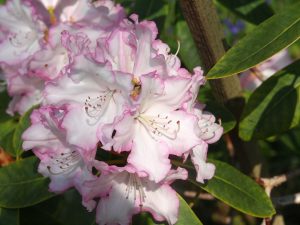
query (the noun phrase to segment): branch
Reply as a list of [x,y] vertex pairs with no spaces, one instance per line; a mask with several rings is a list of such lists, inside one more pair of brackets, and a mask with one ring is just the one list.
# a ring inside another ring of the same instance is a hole
[[[214,5],[214,1],[210,0],[180,0],[181,9],[191,32],[204,66],[206,72],[213,67],[220,58],[226,53],[223,45],[224,38],[224,34]],[[226,138],[227,143],[230,144],[230,153],[238,162],[244,172],[257,178],[261,176],[262,157],[255,142],[243,142],[238,135],[238,125]],[[238,122],[244,107],[245,101],[242,95],[242,91],[238,77],[235,75],[227,78],[218,79],[209,81],[216,100],[225,105],[234,115]]]
[[296,193],[296,194],[284,196],[280,197],[272,198],[273,203],[277,206],[285,206],[295,204],[300,204],[300,193]]
[[[224,36],[222,30],[213,1],[209,0],[181,0],[180,3],[183,13],[188,24],[198,50],[198,52],[204,64],[204,68],[206,72],[213,67],[218,60],[225,54],[225,50],[223,44],[223,38]],[[241,97],[241,87],[237,76],[232,76],[228,78],[214,80],[210,81],[211,86],[215,95],[216,99],[222,103],[225,103],[229,100],[234,98]]]
[[260,178],[258,182],[265,188],[267,195],[268,193],[269,197],[272,190],[272,189],[284,183],[289,180],[294,178],[298,176],[300,176],[300,168],[286,174],[284,174],[272,177],[273,178]]

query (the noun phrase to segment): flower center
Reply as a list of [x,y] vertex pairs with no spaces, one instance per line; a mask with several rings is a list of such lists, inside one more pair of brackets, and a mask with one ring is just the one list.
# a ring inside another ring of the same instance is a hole
[[[101,117],[105,112],[112,97],[115,91],[107,90],[108,91],[103,91],[102,93],[95,97],[92,97],[88,96],[84,103],[85,107],[85,111],[89,118],[96,120],[93,122],[98,122]],[[90,121],[87,122],[90,123]]]
[[74,151],[66,153],[61,153],[60,155],[53,157],[49,157],[52,159],[50,164],[47,167],[48,171],[53,175],[58,175],[66,172],[69,173],[70,173],[75,170],[78,166],[82,159],[80,155],[77,151],[74,150]]
[[56,25],[57,24],[57,20],[55,14],[54,7],[53,6],[49,6],[48,9],[47,8],[50,17],[50,21],[51,25]]
[[133,195],[133,197],[134,201],[139,200],[139,206],[142,208],[146,198],[146,194],[144,190],[144,186],[143,186],[141,181],[139,177],[135,174],[131,174],[130,172],[128,182],[126,190],[126,199]]
[[141,123],[147,130],[152,137],[155,141],[157,137],[161,137],[164,136],[168,138],[173,140],[177,138],[177,135],[180,129],[180,121],[175,121],[171,119],[170,119],[168,115],[163,115],[159,114],[156,116],[149,116],[144,114],[140,114],[137,118],[137,120],[141,122]]

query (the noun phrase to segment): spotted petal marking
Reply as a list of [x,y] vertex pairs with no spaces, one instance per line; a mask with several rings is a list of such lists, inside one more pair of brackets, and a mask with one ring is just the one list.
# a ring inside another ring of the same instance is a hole
[[[92,97],[88,96],[84,103],[85,107],[85,111],[88,116],[89,117],[94,120],[95,123],[98,122],[101,117],[105,112],[112,97],[114,92],[110,90],[106,91],[103,91],[102,93],[95,97]],[[88,123],[91,123],[89,120]]]
[[74,149],[74,151],[66,153],[61,153],[60,155],[53,157],[51,157],[51,161],[49,165],[47,167],[48,170],[51,175],[58,175],[64,173],[70,173],[74,171],[78,166],[80,163],[82,159],[80,154],[76,151]]

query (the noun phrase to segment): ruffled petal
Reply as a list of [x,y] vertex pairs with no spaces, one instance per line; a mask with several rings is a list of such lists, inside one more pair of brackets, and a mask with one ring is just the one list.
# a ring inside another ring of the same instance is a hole
[[205,180],[210,179],[214,176],[215,168],[215,167],[212,163],[208,163],[206,162],[207,156],[207,152],[208,146],[204,141],[202,144],[198,145],[192,149],[191,154],[191,159],[195,167],[197,173],[197,177],[196,180],[201,183],[204,183]]
[[133,198],[126,198],[126,191],[127,185],[124,183],[119,183],[118,185],[114,185],[111,190],[108,196],[102,197],[98,205],[96,215],[96,220],[99,225],[107,225],[105,224],[111,225],[115,224],[126,225],[130,224],[132,216],[135,212],[135,203]]
[[169,150],[165,144],[161,142],[158,142],[152,138],[142,124],[137,124],[135,130],[135,136],[133,140],[133,144],[132,149],[129,156],[127,160],[129,164],[135,167],[137,171],[141,172],[145,172],[149,175],[149,179],[158,182],[165,178],[171,167],[170,161],[168,158],[169,154]]
[[165,220],[171,225],[176,223],[178,218],[179,202],[179,201],[178,197],[176,193],[169,185],[163,184],[164,185],[157,184],[153,182],[148,182],[146,187],[145,190],[145,197],[146,195],[145,201],[143,204],[143,210],[145,211],[149,211],[157,221],[163,221]]
[[73,107],[73,108],[69,110],[69,111],[64,118],[62,125],[62,126],[66,131],[66,139],[68,143],[78,146],[84,149],[94,149],[97,145],[98,141],[99,142],[96,134],[98,127],[96,124],[94,124],[86,114],[83,107]]

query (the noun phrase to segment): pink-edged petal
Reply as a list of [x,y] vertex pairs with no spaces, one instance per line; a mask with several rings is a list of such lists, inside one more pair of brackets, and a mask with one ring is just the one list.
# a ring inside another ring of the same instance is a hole
[[[119,152],[126,151],[130,151],[132,148],[132,137],[134,134],[134,128],[133,124],[137,123],[136,122],[132,116],[130,112],[126,112],[116,124],[116,126],[112,127],[109,129],[102,132],[100,133],[103,133],[103,138],[101,138],[101,142],[105,145],[103,149],[109,150],[113,146],[114,151]],[[112,136],[112,131],[114,130],[116,131],[113,137]]]
[[84,185],[91,189],[89,193],[85,193],[84,197],[84,201],[89,203],[93,198],[98,197],[102,197],[98,205],[96,215],[97,213],[96,219],[97,223],[102,224],[129,224],[131,220],[132,215],[136,213],[135,204],[135,191],[134,187],[129,187],[128,184],[131,175],[127,172],[133,170],[129,167],[121,168],[114,166],[109,166],[105,163],[96,161],[95,160],[94,165],[101,173],[100,178],[95,178],[91,180],[86,182]]
[[40,123],[36,123],[38,124],[34,124],[27,129],[26,130],[22,135],[22,139],[24,140],[23,145],[23,149],[26,150],[30,150],[34,148],[34,147],[38,147],[39,148],[45,146],[45,143],[47,143],[54,148],[56,148],[54,146],[58,144],[58,141],[56,136],[48,129],[46,129],[44,125]]
[[180,156],[202,141],[197,135],[194,131],[197,123],[197,117],[191,114],[181,110],[173,111],[166,110],[164,105],[156,105],[143,114],[141,114],[137,117],[147,131],[146,135],[152,138],[152,143],[158,141],[164,143],[168,150],[169,154]]
[[134,205],[135,206],[133,198],[126,198],[126,189],[128,188],[126,183],[119,183],[118,185],[114,185],[111,190],[108,196],[102,197],[97,208],[96,216],[96,220],[99,225],[114,224],[120,224],[125,225],[130,224],[132,215],[136,212],[135,211]]
[[9,64],[15,64],[22,61],[35,52],[39,50],[40,46],[39,42],[44,36],[44,32],[46,28],[42,21],[38,20],[36,13],[30,5],[19,0],[11,0],[13,1],[8,1],[6,5],[0,8],[0,30],[4,32],[6,36],[6,40],[1,43],[0,46],[1,53],[0,57],[0,61]]
[[152,43],[157,33],[157,32],[153,33],[153,27],[156,27],[154,23],[149,21],[145,21],[141,23],[136,25],[136,29],[135,34],[136,32],[137,46],[137,50],[135,58],[135,62],[133,70],[133,74],[137,76],[141,76],[141,75],[150,73],[155,72],[158,74],[162,74],[166,73],[166,66],[163,57],[153,57],[152,53],[154,52],[152,47]]
[[94,121],[91,121],[89,117],[85,114],[84,108],[80,107],[73,107],[66,115],[63,121],[62,126],[66,131],[66,140],[71,144],[81,147],[85,149],[91,149],[95,148],[98,142],[98,139],[96,134],[97,130],[98,127],[94,125]]
[[65,48],[61,47],[62,46],[58,46],[54,48],[52,48],[44,49],[36,53],[32,59],[30,61],[28,67],[29,67],[29,71],[33,76],[37,76],[44,80],[52,80],[58,77],[61,73],[65,66],[67,66],[69,62],[68,53]]
[[146,196],[145,201],[143,204],[143,210],[145,211],[149,211],[157,221],[162,221],[166,220],[170,225],[175,223],[177,222],[179,206],[179,201],[178,197],[176,193],[170,186],[165,184],[161,185],[157,184],[153,182],[148,182],[145,193]]
[[186,169],[179,167],[175,170],[170,170],[167,176],[164,180],[164,183],[170,184],[174,182],[174,181],[179,179],[182,180],[186,180],[188,177],[188,171]]
[[169,154],[169,150],[165,144],[156,141],[149,135],[147,131],[142,124],[137,124],[135,130],[135,137],[133,140],[133,144],[132,149],[128,157],[127,162],[131,165],[135,167],[137,171],[141,172],[145,172],[149,175],[149,179],[158,182],[165,178],[171,167],[170,161],[168,158]]
[[113,82],[114,78],[111,72],[104,67],[100,65],[98,66],[84,58],[79,57],[81,60],[76,61],[76,66],[72,67],[71,73],[71,77],[64,75],[54,83],[50,83],[46,86],[45,93],[46,99],[48,103],[53,104],[64,104],[72,102],[75,103],[84,103],[88,97],[94,98],[102,92],[100,91],[106,91],[108,82]]
[[132,73],[134,64],[134,57],[136,49],[136,44],[132,40],[130,30],[126,29],[118,28],[112,32],[108,39],[100,40],[98,42],[98,53],[104,63],[105,60],[109,60],[114,70],[121,71],[125,73]]
[[208,146],[204,141],[203,143],[194,147],[191,152],[191,159],[195,167],[197,173],[197,177],[196,180],[201,183],[204,183],[205,180],[210,179],[214,176],[215,168],[215,166],[211,163],[206,163]]
[[203,113],[201,109],[199,109],[195,108],[195,113],[198,117],[198,125],[197,132],[196,132],[199,137],[207,143],[210,144],[214,143],[219,140],[223,133],[223,127],[215,122],[215,118],[211,113],[204,111]]

